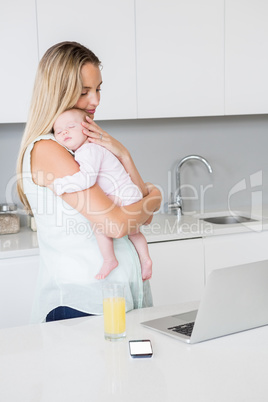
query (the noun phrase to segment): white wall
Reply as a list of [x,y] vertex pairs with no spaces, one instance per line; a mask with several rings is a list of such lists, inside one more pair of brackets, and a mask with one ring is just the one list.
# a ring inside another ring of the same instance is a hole
[[[238,192],[231,197],[231,205],[233,209],[245,206],[251,207],[252,191],[262,191],[264,203],[268,204],[268,160],[267,156],[268,144],[268,115],[258,115],[256,116],[245,116],[167,119],[153,119],[98,122],[102,127],[121,141],[128,147],[145,181],[151,181],[160,186],[164,193],[164,201],[168,200],[170,189],[168,182],[168,172],[171,172],[173,178],[175,163],[185,156],[191,154],[199,154],[208,159],[213,169],[214,174],[210,175],[203,164],[196,162],[184,166],[181,175],[182,183],[192,185],[197,191],[197,200],[185,200],[185,211],[198,211],[202,208],[200,190],[200,186],[213,185],[206,191],[204,206],[205,210],[218,209],[226,209],[228,196],[233,187],[245,179],[246,189]],[[19,146],[24,127],[22,124],[1,124],[0,129],[0,202],[5,202],[5,193],[7,185],[14,176],[16,159]],[[257,171],[262,171],[262,186],[251,187],[250,178]],[[193,192],[187,194],[192,196]]]

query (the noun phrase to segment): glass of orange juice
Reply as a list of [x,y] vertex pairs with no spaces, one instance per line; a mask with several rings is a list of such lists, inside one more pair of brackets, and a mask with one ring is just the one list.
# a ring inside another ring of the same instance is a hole
[[113,283],[104,283],[103,286],[103,305],[104,327],[104,333],[105,339],[112,341],[121,339],[125,338],[126,334],[125,311],[125,296],[124,291],[125,289],[123,284]]

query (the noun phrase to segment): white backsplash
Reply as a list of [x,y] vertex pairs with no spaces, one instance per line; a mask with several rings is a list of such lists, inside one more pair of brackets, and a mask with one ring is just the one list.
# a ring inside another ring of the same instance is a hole
[[[267,156],[268,144],[268,115],[263,115],[249,116],[161,119],[127,120],[97,122],[100,126],[125,144],[130,151],[137,166],[144,180],[157,184],[163,190],[164,202],[168,201],[169,194],[174,189],[174,169],[177,161],[190,154],[197,154],[207,158],[213,169],[213,173],[209,174],[205,166],[198,161],[189,163],[183,166],[181,173],[181,182],[182,186],[188,185],[187,193],[182,194],[190,199],[184,200],[184,210],[190,212],[200,212],[218,209],[228,209],[228,199],[232,210],[246,205],[250,211],[253,205],[262,199],[263,204],[268,204],[268,160]],[[15,166],[19,147],[24,128],[24,124],[1,124],[0,129],[0,202],[6,202],[5,194],[7,187],[11,185],[15,194]]]

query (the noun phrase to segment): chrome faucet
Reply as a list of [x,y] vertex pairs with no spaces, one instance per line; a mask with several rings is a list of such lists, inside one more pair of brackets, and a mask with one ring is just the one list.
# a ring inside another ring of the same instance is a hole
[[211,172],[212,174],[212,169],[210,165],[206,159],[198,155],[189,155],[180,160],[176,166],[176,172],[175,170],[176,178],[176,190],[174,196],[173,203],[169,205],[169,210],[171,211],[175,211],[175,213],[179,216],[183,215],[182,205],[182,201],[180,185],[180,171],[182,166],[187,162],[193,160],[197,160],[203,162],[206,166],[210,174]]

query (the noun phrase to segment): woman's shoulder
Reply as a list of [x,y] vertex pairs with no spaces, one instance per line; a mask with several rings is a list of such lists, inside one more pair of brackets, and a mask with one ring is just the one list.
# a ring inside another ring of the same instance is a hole
[[48,134],[44,134],[37,137],[30,143],[30,145],[34,145],[40,142],[43,142],[43,144],[45,140],[49,140],[50,142],[50,140],[56,142],[56,140],[53,134],[51,133],[46,133]]
[[33,141],[32,146],[32,153],[38,153],[41,157],[44,153],[45,154],[47,155],[51,153],[54,155],[60,155],[73,154],[72,152],[68,150],[68,149],[57,142],[53,134],[46,134],[48,135],[43,135],[38,137]]
[[61,150],[61,149],[65,150],[65,148],[61,146],[58,142],[53,139],[53,137],[47,136],[48,137],[42,136],[38,138],[33,143],[33,148],[35,151],[40,150],[44,151],[47,150],[52,150],[50,151],[57,150]]
[[[57,177],[62,177],[66,175],[71,175],[77,172],[79,168],[72,155],[66,148],[62,146],[56,141],[51,138],[41,138],[35,142],[31,154],[31,159],[32,173],[39,177],[39,179],[37,179],[41,181],[35,184],[46,185],[51,182],[51,175],[53,176],[53,180]],[[38,172],[43,172],[44,174],[38,176]],[[43,179],[39,176],[44,176]]]

